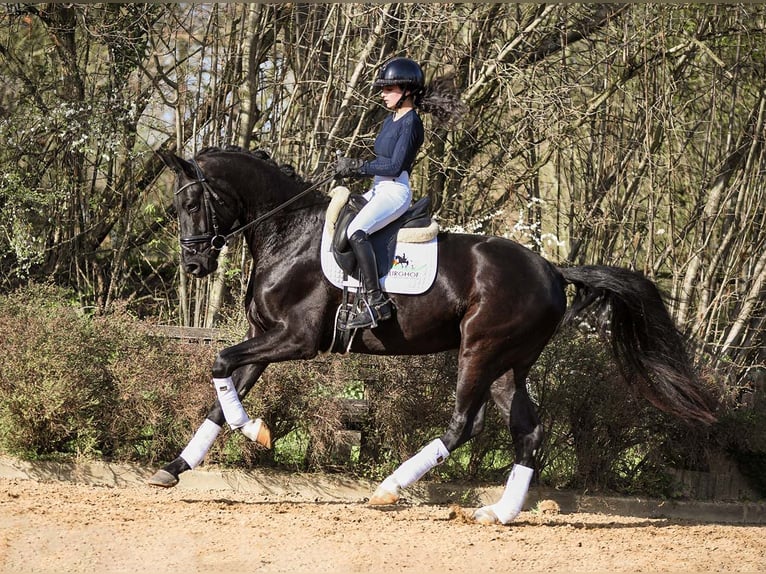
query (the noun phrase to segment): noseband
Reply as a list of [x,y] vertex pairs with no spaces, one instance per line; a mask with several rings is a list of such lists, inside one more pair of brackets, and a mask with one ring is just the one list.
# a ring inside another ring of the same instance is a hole
[[[190,159],[190,163],[195,167],[196,179],[178,188],[173,194],[178,195],[189,187],[198,184],[202,186],[204,203],[208,221],[214,232],[180,238],[181,248],[193,255],[203,252],[209,249],[219,253],[231,238],[249,228],[256,225],[309,193],[331,181],[336,176],[332,174],[306,189],[250,222],[242,225],[226,235],[219,233],[218,223],[216,213],[213,207],[213,200],[219,205],[223,205],[223,201],[209,184],[196,160]],[[208,243],[203,249],[199,250],[190,246],[202,243]]]
[[[179,195],[183,191],[192,186],[199,184],[202,186],[204,204],[208,222],[213,229],[212,233],[208,233],[180,238],[181,248],[193,255],[194,255],[206,250],[208,248],[218,252],[227,244],[227,236],[220,234],[218,224],[216,212],[213,208],[213,199],[217,204],[222,205],[223,201],[208,183],[201,169],[195,160],[191,159],[190,163],[194,166],[197,177],[198,178],[182,186],[175,191],[175,195]],[[208,243],[207,247],[202,249],[201,251],[190,246],[201,243]]]

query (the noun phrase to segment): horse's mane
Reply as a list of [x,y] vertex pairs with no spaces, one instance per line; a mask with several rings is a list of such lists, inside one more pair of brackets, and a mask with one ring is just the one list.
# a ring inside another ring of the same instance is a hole
[[245,154],[260,160],[278,169],[290,178],[301,184],[307,183],[296,171],[293,165],[287,164],[280,164],[270,157],[268,152],[260,149],[256,150],[250,150],[237,146],[226,146],[224,147],[210,146],[204,148],[198,152],[197,157],[207,154],[226,152],[231,152]]

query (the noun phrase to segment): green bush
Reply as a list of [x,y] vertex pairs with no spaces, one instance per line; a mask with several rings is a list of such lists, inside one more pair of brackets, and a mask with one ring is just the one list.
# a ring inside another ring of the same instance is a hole
[[71,455],[152,462],[176,455],[179,446],[202,419],[205,403],[211,401],[212,391],[207,382],[213,354],[209,349],[181,345],[151,336],[150,326],[122,312],[95,318],[84,317],[68,292],[49,286],[36,285],[0,297],[0,329],[4,334],[0,348],[4,358],[4,367],[0,373],[0,449],[14,455],[28,457]]
[[[0,297],[0,350],[5,360],[0,375],[0,451],[21,457],[84,456],[154,465],[175,459],[200,424],[215,397],[209,378],[216,347],[184,343],[153,335],[154,326],[118,307],[107,316],[84,316],[71,293],[50,286],[34,285]],[[635,397],[619,375],[606,342],[575,329],[564,329],[550,343],[529,376],[530,395],[536,400],[546,433],[536,460],[542,483],[549,486],[673,497],[667,466],[704,470],[710,448],[728,451],[761,490],[766,447],[766,421],[762,380],[749,405],[734,399],[714,429],[689,428]],[[262,452],[240,435],[225,429],[205,461],[234,467],[273,464],[305,470],[344,470],[379,479],[447,428],[454,405],[457,360],[455,352],[422,357],[328,356],[315,359],[270,365],[244,403],[250,414],[263,417],[272,429],[275,449]],[[501,483],[513,462],[512,440],[493,405],[488,406],[485,432],[457,450],[428,476],[432,479],[473,479]],[[361,446],[350,456],[338,457],[337,432],[345,427],[344,399],[366,399],[370,411],[356,424],[362,435]]]

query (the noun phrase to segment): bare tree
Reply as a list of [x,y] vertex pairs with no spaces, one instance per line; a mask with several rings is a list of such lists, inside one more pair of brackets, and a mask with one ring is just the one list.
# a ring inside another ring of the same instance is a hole
[[336,152],[369,157],[377,127],[386,114],[371,84],[380,65],[392,56],[407,55],[422,63],[428,82],[447,75],[469,111],[458,125],[446,127],[426,114],[427,139],[412,174],[416,196],[428,196],[443,227],[498,234],[516,239],[556,261],[615,264],[643,270],[671,293],[676,317],[715,357],[736,367],[764,364],[764,93],[763,29],[766,9],[760,5],[573,4],[417,4],[107,4],[103,5],[52,4],[6,5],[0,21],[0,67],[7,82],[1,95],[4,176],[1,202],[4,283],[50,274],[78,289],[84,304],[106,309],[113,300],[132,296],[185,324],[213,325],[220,305],[243,294],[249,273],[249,260],[241,244],[231,244],[216,278],[191,282],[179,271],[170,190],[173,181],[151,151],[162,146],[190,156],[206,145],[263,148],[310,180],[331,168]]

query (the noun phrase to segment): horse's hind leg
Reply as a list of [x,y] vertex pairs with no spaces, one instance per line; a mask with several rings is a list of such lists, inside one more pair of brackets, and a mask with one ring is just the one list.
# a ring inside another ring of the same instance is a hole
[[[220,400],[216,400],[206,418],[195,433],[190,441],[178,457],[158,471],[149,479],[148,484],[167,488],[175,486],[178,482],[181,473],[194,468],[200,464],[216,439],[226,421]],[[234,373],[235,383],[238,397],[244,398],[249,392],[265,369],[268,364],[253,364],[243,366]],[[250,432],[255,438],[247,436],[266,447],[270,441],[267,428],[257,419],[251,426]]]
[[425,475],[428,471],[442,463],[449,456],[450,452],[483,430],[486,403],[482,403],[471,415],[469,419],[460,418],[462,422],[461,429],[465,428],[467,432],[450,433],[456,425],[452,424],[445,435],[432,441],[412,457],[403,463],[388,477],[382,482],[368,502],[371,505],[387,505],[394,504],[400,498],[400,489],[410,486]]
[[405,488],[417,481],[430,470],[441,463],[448,457],[450,452],[446,447],[441,439],[436,438],[412,457],[403,463],[379,485],[372,497],[368,501],[368,505],[388,505],[396,503],[400,497],[400,489]]
[[447,431],[439,438],[433,440],[417,453],[401,465],[381,483],[369,501],[369,505],[387,505],[395,503],[400,498],[400,490],[413,484],[430,470],[444,461],[451,452],[478,434],[483,430],[488,388],[492,380],[483,373],[483,362],[479,357],[465,351],[460,363],[455,408]]
[[526,383],[528,369],[517,368],[505,374],[493,383],[490,394],[501,413],[504,421],[511,434],[514,446],[516,463],[531,467],[533,463],[534,456],[542,441],[543,435],[543,429],[534,404],[529,396]]
[[500,410],[513,438],[515,453],[515,463],[507,481],[504,492],[499,501],[492,505],[480,508],[474,514],[473,519],[480,523],[491,524],[501,523],[506,524],[515,518],[522,509],[533,473],[533,457],[542,440],[542,427],[534,405],[528,394],[526,384],[527,369],[516,369],[511,377],[509,372],[495,382],[491,390],[493,399]]

